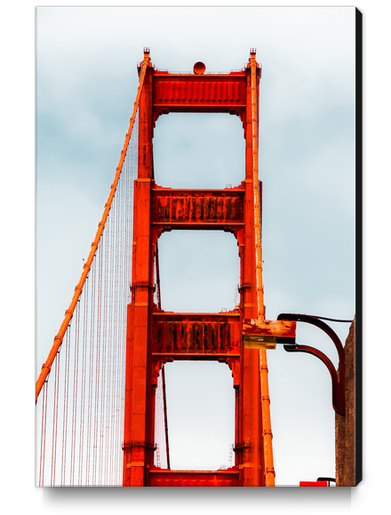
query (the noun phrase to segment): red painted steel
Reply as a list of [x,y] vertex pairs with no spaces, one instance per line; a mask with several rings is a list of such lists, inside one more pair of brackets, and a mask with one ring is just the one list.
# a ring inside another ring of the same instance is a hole
[[139,109],[138,176],[134,184],[133,246],[132,269],[132,303],[128,308],[127,338],[126,375],[125,381],[124,442],[123,486],[144,486],[147,482],[147,470],[153,463],[153,425],[154,402],[151,384],[151,361],[149,347],[153,302],[153,255],[151,249],[150,211],[151,185],[153,178],[152,132],[152,68],[149,61],[140,98]]
[[[260,70],[253,50],[247,67],[241,71],[228,74],[172,74],[156,70],[149,61],[139,106],[139,167],[134,189],[134,208],[132,290],[132,303],[128,305],[123,486],[273,486],[274,482],[266,356],[257,350],[244,347],[242,337],[243,319],[259,319],[264,312],[260,256],[260,226],[260,187],[257,168],[258,106]],[[164,363],[174,359],[212,359],[226,362],[231,368],[236,396],[235,447],[235,467],[226,471],[202,471],[190,472],[160,470],[153,466],[154,440],[155,392],[159,371]],[[238,244],[241,272],[239,309],[231,313],[217,313],[191,314],[162,312],[153,303],[153,264],[157,249],[157,241],[162,232],[175,229],[219,229],[234,233]],[[217,190],[182,190],[159,187],[154,183],[152,145],[153,129],[159,115],[176,111],[187,112],[224,112],[240,116],[243,123],[246,143],[246,171],[244,181],[237,188]]]
[[176,74],[156,70],[154,74],[153,99],[153,110],[154,124],[160,115],[172,112],[224,112],[239,116],[245,124],[247,96],[246,73],[242,72],[232,72],[228,74],[205,74],[200,75]]
[[296,322],[292,321],[276,320],[278,321],[262,320],[251,320],[243,319],[243,338],[245,347],[254,348],[270,348],[275,349],[278,338],[290,339],[294,341],[296,334]]
[[239,472],[237,467],[222,470],[212,471],[175,471],[158,469],[154,467],[150,469],[150,486],[193,487],[234,487],[241,486],[239,480]]
[[185,190],[157,187],[152,190],[152,223],[163,230],[182,229],[225,229],[229,226],[234,234],[236,229],[244,225],[244,185],[238,187],[219,190]]
[[239,312],[233,313],[206,314],[174,313],[161,311],[153,313],[152,346],[152,355],[158,357],[172,357],[176,359],[217,359],[240,357],[241,336],[242,330]]
[[329,487],[329,481],[323,480],[319,480],[321,481],[301,481],[299,484],[300,487]]

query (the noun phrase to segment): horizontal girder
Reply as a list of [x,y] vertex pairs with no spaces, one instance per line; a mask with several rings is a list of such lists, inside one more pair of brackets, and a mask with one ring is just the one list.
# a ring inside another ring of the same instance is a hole
[[158,311],[153,314],[152,343],[152,356],[159,357],[169,357],[175,359],[217,359],[239,357],[240,353],[241,331],[240,316],[238,312],[210,314],[190,313],[178,313]]
[[223,469],[215,471],[199,471],[187,470],[181,471],[162,469],[153,467],[149,471],[149,486],[156,486],[167,487],[171,486],[182,487],[229,487],[240,486],[239,481],[239,471],[237,467],[228,469]]
[[244,71],[227,74],[207,74],[203,75],[183,74],[171,74],[163,71],[153,70],[153,77],[152,102],[154,123],[161,114],[167,114],[171,112],[223,112],[238,115],[244,123],[246,112],[246,76]]
[[244,188],[240,186],[236,188],[205,190],[176,189],[156,187],[152,189],[152,224],[165,230],[178,229],[221,229],[233,232],[239,227],[244,225]]

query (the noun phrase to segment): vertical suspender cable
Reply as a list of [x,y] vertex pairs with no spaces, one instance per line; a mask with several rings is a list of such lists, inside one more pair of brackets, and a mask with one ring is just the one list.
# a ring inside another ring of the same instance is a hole
[[163,402],[164,422],[165,434],[166,448],[167,468],[170,469],[170,460],[169,449],[168,430],[167,409],[166,399],[165,372],[164,364],[163,364],[162,369],[162,373],[163,395]]
[[93,447],[92,474],[92,485],[96,486],[96,475],[97,461],[99,442],[98,426],[99,416],[100,385],[101,351],[101,339],[102,317],[102,291],[103,259],[104,247],[100,246],[98,254],[98,290],[97,294],[98,298],[97,309],[97,324],[96,347],[95,370],[95,400],[94,413],[95,417],[94,422]]
[[73,372],[72,413],[71,436],[71,445],[70,450],[71,454],[70,473],[70,485],[74,486],[74,476],[76,456],[77,449],[76,446],[77,414],[78,410],[78,392],[79,370],[79,341],[80,319],[80,304],[78,301],[75,312],[75,342],[74,355]]
[[38,486],[44,486],[45,457],[46,453],[46,432],[47,410],[47,382],[45,382],[44,387],[42,399],[42,409],[41,432],[41,441],[40,462],[39,477],[39,481]]
[[87,372],[87,357],[88,335],[88,324],[89,302],[90,298],[89,291],[89,280],[85,282],[84,295],[83,326],[82,333],[82,337],[81,341],[82,345],[81,378],[80,399],[80,421],[79,444],[80,448],[79,457],[78,486],[83,486],[84,452],[85,414],[86,388]]
[[96,308],[95,303],[96,281],[96,261],[95,259],[92,265],[90,276],[91,278],[91,303],[90,310],[91,314],[90,321],[90,337],[89,356],[88,379],[87,424],[87,438],[86,461],[86,475],[85,484],[90,486],[91,456],[91,447],[93,442],[92,435],[92,418],[93,398],[94,376],[93,372],[94,368],[95,346],[95,324],[96,320],[95,313]]
[[115,277],[114,286],[115,290],[114,301],[114,325],[113,346],[112,369],[112,390],[113,394],[112,411],[110,424],[112,429],[110,447],[110,473],[109,480],[111,485],[115,485],[115,463],[119,458],[116,450],[121,449],[120,442],[117,442],[117,432],[118,428],[117,424],[118,400],[120,385],[118,382],[118,365],[119,343],[119,324],[121,320],[119,311],[121,304],[119,283],[122,277],[122,269],[120,260],[122,239],[123,222],[122,213],[122,195],[124,176],[123,174],[117,193],[116,212],[117,221],[116,242],[117,251],[115,255]]
[[127,290],[126,278],[124,274],[124,259],[126,259],[124,252],[126,235],[126,224],[125,209],[128,207],[125,202],[125,195],[127,186],[128,164],[128,155],[125,161],[125,167],[120,186],[119,194],[120,200],[120,231],[118,244],[120,248],[119,253],[119,258],[118,280],[119,284],[118,297],[119,308],[117,325],[118,327],[117,341],[116,360],[115,371],[116,369],[115,386],[116,401],[115,405],[114,458],[112,466],[113,484],[117,485],[121,484],[120,473],[120,463],[122,463],[121,415],[122,403],[121,405],[122,391],[122,358],[121,354],[123,334],[123,328],[125,323],[123,310],[126,288]]
[[104,253],[103,274],[103,285],[102,283],[103,301],[102,328],[101,366],[100,381],[100,396],[99,400],[100,404],[100,419],[98,441],[98,472],[97,481],[99,485],[102,485],[102,479],[104,464],[104,446],[105,442],[104,437],[105,412],[106,390],[107,357],[107,311],[108,289],[109,260],[110,252],[110,242],[111,224],[109,223],[106,227],[104,246],[105,254]]
[[[126,159],[125,170],[125,188],[124,213],[126,230],[124,240],[123,262],[124,270],[124,283],[126,286],[123,291],[123,303],[121,331],[121,379],[120,400],[121,404],[119,426],[120,424],[119,434],[121,451],[124,437],[124,405],[125,389],[124,385],[126,354],[126,329],[127,305],[130,301],[131,265],[131,259],[128,257],[132,255],[132,216],[133,194],[133,184],[135,171],[137,168],[137,162],[138,154],[137,149],[138,127],[138,113],[135,120],[135,126]],[[123,461],[121,452],[118,461],[117,470],[118,484],[122,484]]]
[[[255,242],[256,264],[258,319],[265,320],[265,312],[263,292],[262,267],[261,229],[260,210],[259,180],[258,175],[258,145],[257,100],[256,89],[257,85],[255,51],[251,51],[251,89],[252,111],[252,140],[253,174],[254,207],[255,225]],[[265,482],[266,486],[275,486],[275,475],[273,461],[272,436],[270,414],[270,403],[268,385],[268,375],[266,349],[260,349],[260,369],[261,391],[262,416],[263,438],[264,442]]]
[[65,485],[66,468],[67,448],[67,443],[68,437],[67,433],[68,425],[68,413],[69,391],[69,374],[70,338],[70,329],[66,332],[65,353],[65,365],[64,388],[64,397],[63,420],[63,430],[62,445],[61,468],[61,486]]
[[[161,374],[162,372],[163,405],[164,421],[165,436],[166,452],[167,464],[167,468],[170,469],[169,443],[168,434],[167,406],[166,397],[165,369],[165,365],[163,363]],[[159,268],[158,249],[158,244],[156,241],[156,275],[157,297],[157,301],[158,309],[161,309],[161,301],[160,278]]]
[[58,410],[59,390],[60,368],[60,354],[58,353],[56,358],[55,371],[54,393],[53,412],[53,419],[52,442],[52,449],[51,472],[51,486],[55,486],[56,467],[57,447],[57,438],[58,416]]
[[105,484],[112,485],[112,473],[113,461],[115,453],[114,444],[113,440],[115,435],[115,411],[116,399],[115,378],[117,334],[117,308],[118,296],[117,292],[118,284],[118,257],[119,251],[118,242],[119,244],[118,232],[120,228],[119,208],[120,196],[120,189],[121,183],[118,184],[115,200],[115,219],[113,239],[113,243],[115,251],[113,255],[114,260],[111,265],[112,280],[111,295],[111,310],[110,319],[111,325],[110,348],[109,371],[109,389],[110,399],[108,409],[109,409],[108,430],[108,459],[106,475],[107,479]]
[[[115,471],[116,477],[116,484],[122,484],[122,447],[124,423],[123,421],[124,391],[125,393],[124,381],[125,373],[124,360],[126,341],[126,307],[128,303],[129,279],[129,260],[128,243],[130,239],[130,227],[132,199],[129,194],[133,180],[132,171],[132,155],[135,137],[133,137],[126,156],[125,167],[121,191],[122,229],[120,239],[121,248],[120,279],[121,284],[120,295],[121,308],[119,316],[118,363],[119,371],[117,381],[117,393],[118,397],[117,418],[117,429],[116,433],[117,439],[116,448],[118,452]],[[137,134],[137,120],[136,129],[133,134]]]
[[109,311],[112,300],[110,288],[111,284],[111,261],[113,249],[113,242],[112,238],[113,226],[113,208],[110,213],[107,227],[109,240],[107,249],[105,265],[105,286],[103,320],[104,328],[104,332],[102,352],[102,361],[103,365],[102,374],[101,420],[100,439],[101,442],[100,453],[100,458],[99,462],[101,467],[101,475],[99,475],[99,484],[103,486],[108,486],[105,476],[108,456],[107,448],[107,433],[106,429],[107,423],[107,414],[110,408],[109,399],[109,371],[110,344],[111,336],[110,332],[111,328],[111,319]]
[[93,261],[111,206],[119,179],[121,174],[124,161],[127,151],[138,107],[147,67],[149,62],[149,54],[145,53],[141,71],[139,85],[133,110],[121,155],[116,171],[115,177],[111,187],[108,199],[105,205],[105,209],[94,240],[91,246],[92,247],[86,262],[82,273],[69,307],[59,331],[55,338],[47,359],[43,365],[41,372],[36,383],[36,402],[44,383],[49,373],[58,350],[61,345],[66,331],[75,309]]
[[116,206],[116,228],[115,243],[116,249],[115,256],[114,295],[114,309],[113,313],[114,317],[113,330],[112,367],[111,382],[112,396],[110,425],[111,429],[110,446],[109,480],[110,485],[114,485],[114,461],[116,457],[115,439],[116,433],[116,420],[117,398],[117,375],[118,337],[118,323],[119,295],[119,276],[120,272],[119,257],[121,234],[122,219],[121,218],[121,200],[122,180],[117,191]]

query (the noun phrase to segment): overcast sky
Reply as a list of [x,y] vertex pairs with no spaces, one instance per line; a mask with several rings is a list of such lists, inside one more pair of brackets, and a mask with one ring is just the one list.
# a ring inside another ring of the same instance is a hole
[[[296,312],[351,320],[355,313],[355,204],[355,143],[354,54],[355,10],[350,8],[38,8],[37,13],[36,63],[37,79],[37,164],[36,187],[37,371],[45,360],[72,295],[100,219],[120,155],[137,88],[137,65],[143,58],[143,47],[150,46],[151,60],[158,69],[191,72],[195,61],[204,61],[207,72],[227,72],[245,67],[251,46],[257,48],[257,60],[262,67],[260,118],[260,177],[263,182],[263,250],[266,317],[273,320],[282,312]],[[331,385],[326,367],[316,358],[302,354],[292,355],[280,349],[268,353],[269,373],[276,484],[297,486],[300,480],[314,480],[319,476],[334,476],[334,412],[331,406]],[[244,177],[244,141],[240,118],[226,115],[180,115],[161,116],[155,130],[155,181],[162,186],[195,187],[222,187],[239,184]],[[179,232],[164,234],[159,242],[163,309],[186,311],[216,311],[233,308],[238,301],[239,263],[235,238],[227,233],[188,234]],[[170,396],[170,387],[202,377],[202,386],[219,392],[229,407],[231,402],[230,373],[202,370],[186,363],[176,371],[176,364],[167,367],[170,430],[182,432],[181,423],[195,424],[174,408],[183,402]],[[307,328],[300,328],[298,342],[320,347],[337,363],[331,342]],[[191,466],[198,467],[199,448],[185,456],[180,448],[177,463],[189,460]],[[344,342],[349,324],[333,325]]]

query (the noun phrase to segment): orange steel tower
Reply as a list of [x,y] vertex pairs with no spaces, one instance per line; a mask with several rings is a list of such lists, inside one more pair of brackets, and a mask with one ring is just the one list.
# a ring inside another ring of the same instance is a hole
[[[256,61],[255,50],[251,50],[248,65],[241,71],[224,74],[206,74],[203,63],[196,63],[193,74],[174,74],[158,70],[152,65],[147,48],[139,71],[145,74],[139,105],[138,174],[134,186],[133,249],[132,264],[132,301],[128,306],[124,442],[123,447],[123,486],[274,486],[274,475],[266,355],[266,350],[246,347],[243,342],[243,321],[249,319],[265,320],[263,296],[261,245],[261,184],[258,178],[258,104],[261,69]],[[191,360],[217,360],[228,364],[232,372],[236,395],[235,430],[235,464],[231,469],[214,471],[176,471],[154,467],[155,394],[159,372],[166,361]],[[226,313],[182,313],[164,312],[154,305],[154,263],[156,258],[158,238],[165,230],[223,230],[233,233],[237,239],[240,261],[240,304],[236,310]],[[159,187],[154,181],[153,140],[154,127],[160,115],[172,112],[190,112],[227,113],[239,116],[242,122],[246,144],[245,159],[245,178],[239,186],[227,189],[176,189]]]

